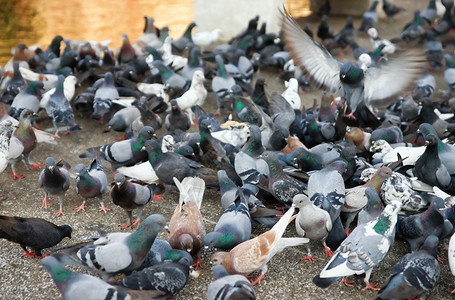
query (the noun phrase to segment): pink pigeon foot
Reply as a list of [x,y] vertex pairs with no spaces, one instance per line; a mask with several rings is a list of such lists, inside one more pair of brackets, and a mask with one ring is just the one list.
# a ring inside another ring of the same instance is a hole
[[325,255],[326,258],[334,256],[333,255],[333,251],[330,251],[332,250],[328,247],[326,245],[324,249]]
[[141,223],[141,221],[140,220],[136,220],[136,221],[132,223],[129,227],[131,228],[139,226]]
[[102,211],[106,213],[111,210],[112,209],[110,209],[106,207],[105,207],[104,203],[102,204],[101,205],[99,211]]
[[74,209],[77,211],[77,212],[83,210],[84,212],[86,207],[87,207],[84,203],[79,206]]
[[263,278],[265,276],[261,273],[257,278],[258,279],[256,279],[252,282],[250,283],[253,285],[259,284]]
[[46,210],[50,205],[50,204],[46,195],[42,203],[42,208],[43,206]]
[[377,291],[381,289],[377,287],[378,285],[378,283],[372,285],[368,282],[366,282],[366,286],[362,289],[362,291],[371,290]]
[[353,281],[349,281],[345,278],[347,277],[343,277],[341,281],[340,280],[340,285],[343,284],[346,286],[351,287],[353,286]]
[[57,216],[57,217],[65,215],[64,214],[62,210],[60,210],[57,212],[53,214]]
[[163,203],[163,199],[162,195],[154,195],[153,197],[153,201]]
[[130,227],[130,225],[124,224],[120,224],[122,225],[118,225],[120,226],[122,230],[124,230]]
[[31,257],[31,258],[35,257],[35,253],[33,252],[29,252],[28,250],[24,249],[25,253],[21,256],[26,257]]
[[126,140],[127,136],[126,137],[126,133],[116,139],[119,141],[124,140]]
[[344,117],[350,118],[355,120],[357,118],[354,116],[354,112],[352,112],[346,115],[345,113]]

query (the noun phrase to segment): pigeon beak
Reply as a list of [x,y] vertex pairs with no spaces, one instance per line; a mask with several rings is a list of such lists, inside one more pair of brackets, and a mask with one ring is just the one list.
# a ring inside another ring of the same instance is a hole
[[141,151],[145,151],[146,149],[146,147],[144,145],[141,149]]
[[210,248],[208,246],[204,246],[204,251],[208,250]]
[[54,169],[54,166],[49,166],[48,168],[52,173]]
[[170,231],[168,226],[167,225],[163,228],[167,231],[166,232],[170,234]]

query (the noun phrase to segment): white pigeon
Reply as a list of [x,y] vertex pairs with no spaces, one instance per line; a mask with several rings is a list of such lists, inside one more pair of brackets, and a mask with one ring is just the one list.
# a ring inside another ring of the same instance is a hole
[[202,106],[204,103],[207,96],[207,91],[204,85],[205,78],[202,70],[196,70],[193,75],[193,76],[190,88],[183,95],[176,99],[178,105],[183,111],[187,112],[192,120],[194,119],[194,114],[191,109],[192,106],[197,105]]
[[281,95],[285,98],[288,103],[290,103],[293,109],[300,109],[301,107],[301,100],[298,92],[298,88],[299,88],[297,79],[293,78],[292,78],[288,80],[290,81],[285,81],[285,85],[286,89]]
[[4,120],[0,122],[0,173],[2,173],[6,168],[8,164],[8,156],[10,145],[10,140],[14,130],[16,128],[11,121],[7,120]]
[[425,150],[425,146],[417,147],[406,147],[402,146],[394,148],[387,142],[384,140],[371,141],[371,145],[368,150],[373,153],[373,159],[381,159],[383,164],[393,163],[397,161],[399,156],[403,159],[402,164],[405,165],[414,165],[418,158],[422,155]]
[[34,72],[27,68],[23,67],[19,67],[19,70],[22,76],[25,80],[30,82],[33,81],[42,81],[44,86],[43,88],[45,92],[57,87],[58,82],[58,75],[52,74],[48,74],[38,73]]
[[149,161],[147,161],[131,166],[128,167],[124,166],[120,167],[115,171],[117,171],[125,176],[148,184],[157,183],[159,182],[159,179]]
[[384,53],[391,54],[395,52],[396,50],[396,45],[389,41],[390,40],[380,38],[376,29],[372,27],[368,29],[368,35],[370,36],[370,40],[372,45],[373,50],[377,48],[382,44],[386,45],[382,51]]
[[172,54],[172,37],[168,36],[165,40],[161,48],[162,52],[162,58],[165,64],[169,66],[174,70],[176,71],[180,70],[185,66],[188,64],[188,58],[181,56]]
[[195,45],[196,45],[202,49],[205,47],[209,46],[217,42],[220,37],[222,33],[221,29],[219,28],[213,29],[215,30],[202,32],[197,32],[192,35],[192,39]]

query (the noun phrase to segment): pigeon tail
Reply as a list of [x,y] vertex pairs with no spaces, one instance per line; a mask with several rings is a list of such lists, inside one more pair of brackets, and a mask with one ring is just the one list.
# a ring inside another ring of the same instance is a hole
[[202,178],[196,177],[186,177],[180,182],[175,176],[173,179],[180,192],[179,203],[182,208],[182,204],[191,201],[196,203],[199,210],[201,205],[204,193],[205,187],[205,182]]

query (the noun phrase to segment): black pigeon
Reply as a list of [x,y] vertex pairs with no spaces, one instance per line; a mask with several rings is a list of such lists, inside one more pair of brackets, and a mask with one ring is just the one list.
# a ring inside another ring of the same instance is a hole
[[[34,257],[36,255],[41,257],[42,253],[40,252],[44,249],[52,247],[59,243],[63,238],[67,237],[71,238],[72,228],[68,225],[64,225],[58,226],[46,220],[39,218],[25,218],[16,216],[12,217],[8,216],[0,216],[0,238],[3,238],[15,243],[18,243],[25,252],[24,256]],[[33,252],[28,252],[27,247],[31,248]]]

